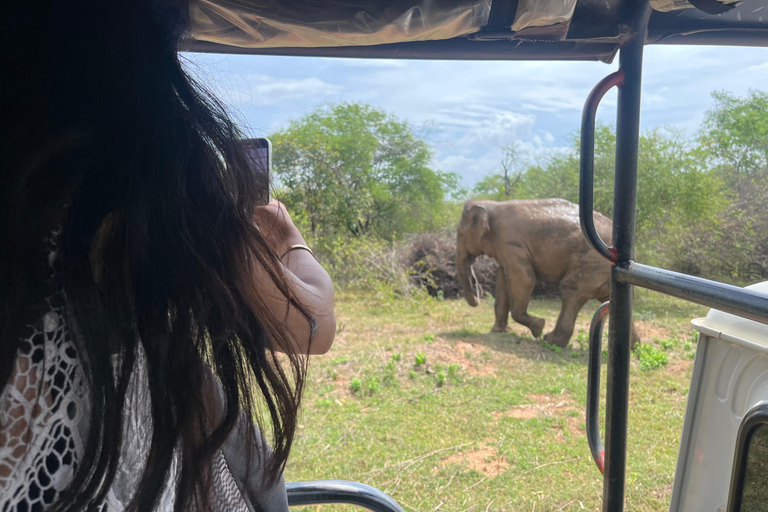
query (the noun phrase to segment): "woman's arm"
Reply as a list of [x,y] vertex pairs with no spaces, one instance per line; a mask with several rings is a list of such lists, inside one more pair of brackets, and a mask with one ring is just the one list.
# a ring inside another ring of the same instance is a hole
[[306,243],[281,203],[274,201],[268,205],[256,208],[256,221],[269,244],[282,261],[287,279],[295,294],[295,298],[317,322],[310,345],[310,324],[301,312],[289,304],[288,300],[271,280],[264,269],[256,269],[256,277],[270,299],[267,305],[276,318],[283,320],[297,353],[323,354],[329,350],[335,337],[336,327],[334,311],[334,293],[333,284],[328,274],[308,251],[300,249],[291,250],[292,246]]

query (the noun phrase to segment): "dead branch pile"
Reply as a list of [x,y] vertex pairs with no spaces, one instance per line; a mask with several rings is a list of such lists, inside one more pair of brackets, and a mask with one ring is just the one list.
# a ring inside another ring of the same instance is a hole
[[[425,287],[430,295],[438,296],[441,291],[444,298],[455,298],[460,296],[461,292],[456,273],[456,247],[455,234],[451,230],[437,233],[426,233],[414,235],[406,241],[405,264],[410,270],[412,283]],[[495,293],[495,276],[498,265],[493,259],[482,256],[475,261],[473,268],[480,297]]]
[[[409,269],[411,283],[415,285],[425,287],[430,295],[439,296],[441,291],[444,298],[454,298],[462,296],[456,273],[456,236],[454,230],[445,230],[437,233],[424,233],[411,236],[406,240],[403,254],[405,266]],[[499,266],[494,259],[483,256],[479,256],[475,261],[472,267],[473,271],[473,284],[476,288],[474,292],[482,298],[490,295],[495,296],[496,272]],[[546,286],[538,281],[532,294],[539,296],[556,294],[556,288]]]

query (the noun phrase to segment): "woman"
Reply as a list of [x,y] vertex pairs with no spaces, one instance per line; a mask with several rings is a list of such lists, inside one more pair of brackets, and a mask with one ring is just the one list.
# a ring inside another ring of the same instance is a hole
[[[0,110],[0,482],[0,510],[283,510],[287,507],[281,475],[293,440],[308,355],[328,351],[335,333],[332,285],[281,205],[254,206],[261,194],[239,143],[241,135],[218,101],[193,82],[180,65],[177,49],[184,32],[186,7],[167,1],[12,2],[5,14],[9,26],[3,37]],[[266,432],[271,452],[259,432]]]

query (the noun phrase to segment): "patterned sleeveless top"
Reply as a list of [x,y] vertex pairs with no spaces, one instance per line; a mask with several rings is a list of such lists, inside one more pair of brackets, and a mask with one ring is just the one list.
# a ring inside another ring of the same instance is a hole
[[[15,366],[10,381],[0,392],[0,512],[43,512],[56,502],[60,494],[71,482],[83,453],[89,430],[90,408],[85,375],[63,313],[65,302],[61,293],[47,299],[48,310],[37,325],[31,325],[18,351]],[[262,472],[255,462],[250,472],[242,450],[243,430],[256,428],[242,413],[240,423],[214,457],[212,504],[214,510],[224,512],[287,511],[288,507],[282,478],[272,489],[264,489],[261,482]],[[143,358],[140,353],[126,395],[123,434],[118,470],[105,501],[99,505],[101,512],[121,512],[130,503],[144,470],[151,440],[151,418],[146,374],[143,370]],[[167,484],[155,510],[159,512],[172,512],[175,501],[175,484],[180,464],[180,452],[177,448]]]

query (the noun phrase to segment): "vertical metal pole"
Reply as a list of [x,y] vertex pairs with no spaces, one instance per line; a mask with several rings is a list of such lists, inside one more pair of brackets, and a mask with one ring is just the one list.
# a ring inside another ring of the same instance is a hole
[[[625,79],[618,92],[613,224],[613,244],[618,254],[617,266],[630,263],[634,257],[636,213],[637,175],[643,46],[650,9],[647,2],[637,2],[636,7],[631,14],[633,37],[620,49],[620,67],[624,72]],[[603,507],[603,512],[621,512],[624,508],[626,464],[632,304],[632,287],[618,281],[614,268],[612,272],[610,295],[610,323],[606,391],[606,430]]]

